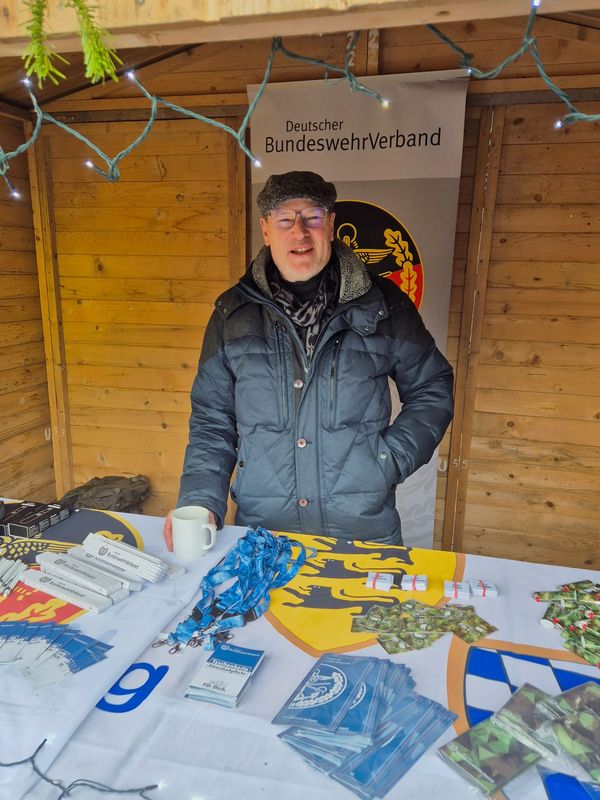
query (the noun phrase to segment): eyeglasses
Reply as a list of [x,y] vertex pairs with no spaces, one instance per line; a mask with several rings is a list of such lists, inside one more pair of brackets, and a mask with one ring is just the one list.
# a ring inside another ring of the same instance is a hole
[[295,225],[297,216],[300,215],[302,222],[305,227],[315,229],[324,227],[327,219],[327,211],[321,207],[313,207],[304,209],[297,211],[285,208],[275,209],[269,213],[275,226],[280,229],[290,229]]

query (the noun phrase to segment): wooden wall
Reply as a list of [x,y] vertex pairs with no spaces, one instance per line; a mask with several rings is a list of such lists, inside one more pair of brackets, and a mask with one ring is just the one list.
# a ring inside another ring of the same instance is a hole
[[[4,182],[0,180],[0,494],[7,497],[33,499],[46,502],[56,498],[55,491],[50,438],[50,417],[45,366],[45,355],[40,307],[31,203],[26,156],[21,156],[11,161],[10,180],[21,196],[18,200],[10,196]],[[0,117],[0,145],[7,152],[12,151],[25,140],[22,123]]]
[[[543,88],[530,57],[523,58],[495,81],[471,82],[454,261],[448,352],[457,368],[457,418],[443,444],[439,485],[435,543],[456,549],[533,560],[588,566],[599,564],[599,460],[598,353],[600,333],[598,294],[599,126],[585,124],[559,131],[551,125],[559,109],[510,92]],[[174,500],[184,441],[184,403],[193,372],[189,365],[209,309],[212,286],[195,284],[194,259],[201,259],[200,241],[189,239],[185,257],[179,248],[186,240],[187,220],[169,209],[182,186],[199,178],[195,163],[182,173],[173,169],[181,139],[173,137],[160,152],[130,156],[124,183],[109,187],[83,171],[76,148],[68,151],[58,133],[49,131],[45,139],[51,150],[62,307],[65,323],[74,480],[108,471],[149,473],[156,495],[147,510],[158,514]],[[139,76],[150,91],[205,107],[238,108],[245,103],[245,85],[261,79],[269,42],[206,44],[144,69]],[[356,75],[454,68],[457,57],[425,28],[388,29],[363,38],[355,55]],[[567,88],[595,86],[600,61],[597,38],[563,22],[540,19],[536,25],[540,51],[549,74]],[[514,19],[439,26],[474,56],[473,63],[484,69],[493,66],[519,45],[525,20]],[[89,89],[50,104],[49,110],[120,116],[148,105],[130,83]],[[285,41],[292,50],[340,63],[346,40],[345,35]],[[273,81],[317,78],[318,70],[277,57]],[[116,140],[125,130],[117,118],[95,131]],[[193,209],[207,206],[199,183],[192,192],[181,190]],[[234,272],[213,272],[203,280],[219,283],[234,279]],[[189,338],[168,337],[173,326],[188,327]],[[193,307],[183,323],[176,310],[187,302]],[[131,194],[126,182],[146,182],[142,191]]]

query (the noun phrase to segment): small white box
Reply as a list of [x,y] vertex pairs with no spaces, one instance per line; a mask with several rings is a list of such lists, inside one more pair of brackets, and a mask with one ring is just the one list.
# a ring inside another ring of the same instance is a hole
[[404,575],[401,580],[401,589],[405,591],[427,591],[428,581],[427,575]]
[[460,582],[456,581],[450,581],[446,580],[444,583],[444,596],[451,599],[468,600],[471,596],[471,590],[468,581],[464,581]]
[[366,588],[373,589],[378,589],[384,591],[389,591],[393,584],[394,575],[387,573],[369,572],[365,584]]
[[481,579],[474,581],[470,581],[471,591],[474,596],[489,597],[498,597],[498,591],[496,586],[487,580],[483,579]]

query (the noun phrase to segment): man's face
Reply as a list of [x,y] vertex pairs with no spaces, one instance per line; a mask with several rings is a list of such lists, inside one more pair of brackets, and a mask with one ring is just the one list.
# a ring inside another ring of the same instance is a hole
[[295,221],[291,227],[285,228],[278,225],[278,220],[294,218],[294,212],[315,208],[315,202],[307,199],[296,199],[287,201],[260,220],[264,243],[270,247],[273,260],[283,278],[289,282],[305,281],[317,275],[329,261],[334,231],[334,213],[325,213],[325,220],[322,227],[308,227],[299,214],[295,214]]

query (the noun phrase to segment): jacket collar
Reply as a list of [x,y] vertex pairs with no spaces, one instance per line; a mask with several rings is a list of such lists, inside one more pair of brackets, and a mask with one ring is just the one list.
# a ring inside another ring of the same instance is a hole
[[[371,279],[363,263],[348,246],[336,239],[333,243],[332,252],[337,256],[340,269],[340,287],[339,304],[343,304],[356,299],[367,293],[372,285]],[[270,248],[263,247],[251,265],[251,272],[255,283],[261,292],[268,298],[272,298],[272,294],[267,277],[266,270],[270,255]]]

